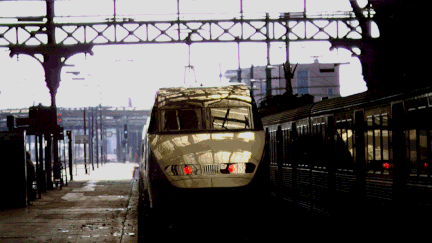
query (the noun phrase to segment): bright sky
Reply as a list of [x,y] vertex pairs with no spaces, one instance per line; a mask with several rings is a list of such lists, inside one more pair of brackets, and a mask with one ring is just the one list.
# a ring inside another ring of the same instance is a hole
[[[63,67],[60,86],[57,95],[57,107],[79,107],[94,106],[100,103],[104,106],[128,106],[128,99],[132,99],[132,106],[142,109],[150,109],[153,103],[156,90],[161,87],[184,85],[185,67],[188,63],[188,50],[186,44],[137,44],[133,45],[97,46],[93,48],[94,56],[78,54],[68,59],[66,63],[75,65],[75,67]],[[8,48],[0,48],[0,70],[2,74],[0,78],[0,109],[29,107],[41,103],[46,106],[50,105],[50,97],[46,86],[42,67],[36,59],[26,55],[10,58]],[[330,43],[322,40],[322,42],[291,42],[290,51],[290,63],[308,63],[313,62],[312,56],[318,56],[321,62],[351,63],[342,66],[340,70],[341,94],[344,96],[364,91],[366,87],[361,74],[361,66],[359,60],[351,56],[351,52],[343,49],[329,51]],[[227,69],[238,69],[237,50],[237,43],[205,44],[193,43],[191,47],[191,63],[195,68],[197,82],[209,85],[220,82],[219,73],[224,74]],[[244,0],[243,7],[245,14],[258,12],[303,12],[303,0],[280,1],[276,0]],[[210,3],[203,0],[180,0],[180,12],[201,13],[206,12],[217,13],[223,11],[234,14],[239,12],[239,1],[227,0],[210,1]],[[112,0],[86,0],[88,8],[83,12],[71,6],[81,0],[56,2],[56,15],[112,15]],[[249,68],[252,64],[255,66],[266,65],[266,43],[240,43],[240,64],[242,68]],[[307,10],[312,12],[317,11],[350,11],[349,0],[307,0]],[[39,11],[45,12],[45,3],[25,1],[26,6],[33,4],[32,8],[15,8],[21,12],[2,11],[4,4],[21,4],[16,2],[0,2],[0,17],[29,16],[37,16]],[[137,14],[138,5],[155,1],[131,0],[117,0],[117,14],[128,13]],[[270,64],[282,64],[286,58],[284,46],[280,44],[272,44]],[[172,13],[177,11],[176,0],[163,0],[164,7],[157,8],[152,4],[152,8],[143,8],[152,13]],[[66,71],[77,71],[80,75],[74,75]],[[99,4],[97,8],[91,8],[91,3]],[[192,78],[192,74],[188,73],[186,79]],[[224,9],[217,7],[224,5]]]

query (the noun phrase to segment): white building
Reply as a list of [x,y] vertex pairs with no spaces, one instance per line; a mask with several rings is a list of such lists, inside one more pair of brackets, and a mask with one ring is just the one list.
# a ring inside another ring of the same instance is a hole
[[[292,70],[295,69],[292,81],[293,94],[303,95],[304,94],[309,94],[314,96],[314,100],[315,102],[331,98],[340,97],[340,92],[339,71],[340,63],[319,63],[317,60],[316,63],[292,65]],[[267,90],[266,75],[266,66],[259,66],[243,69],[241,69],[241,82],[246,83],[249,87],[253,87],[253,96],[258,104],[266,95]],[[283,95],[286,91],[286,81],[282,64],[280,65],[272,65],[271,70],[271,91],[272,95]],[[230,79],[230,82],[238,82],[238,70],[229,70],[225,72],[225,77]]]

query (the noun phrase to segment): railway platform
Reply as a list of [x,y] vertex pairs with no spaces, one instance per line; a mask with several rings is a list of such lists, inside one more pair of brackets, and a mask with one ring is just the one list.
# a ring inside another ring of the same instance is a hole
[[134,168],[136,164],[110,163],[90,172],[90,175],[83,173],[84,168],[78,167],[78,175],[74,176],[74,181],[69,181],[67,186],[59,187],[42,194],[41,198],[34,201],[27,207],[0,211],[0,242],[111,242],[120,242],[125,243],[138,242],[138,216],[137,212],[138,196],[138,180],[133,177]]
[[169,215],[159,214],[154,218],[145,217],[141,219],[141,235],[138,234],[138,181],[135,169],[136,164],[110,163],[91,171],[89,175],[84,173],[83,165],[78,166],[77,176],[65,186],[44,192],[41,199],[36,199],[31,206],[0,211],[0,243],[32,242],[51,242],[70,243],[111,242],[122,243],[149,242],[154,239],[175,240],[179,237],[187,238],[189,242],[282,242],[298,239],[310,241],[320,241],[330,239],[337,242],[349,239],[378,242],[407,238],[424,240],[430,227],[429,221],[415,221],[412,216],[401,219],[378,214],[373,217],[365,216],[355,210],[348,211],[344,214],[332,217],[313,214],[290,206],[283,202],[271,200],[259,205],[254,201],[246,202],[233,200],[234,195],[206,200],[204,204],[199,204],[199,198],[207,198],[204,194],[197,195],[191,203],[185,202],[172,210],[175,214]]

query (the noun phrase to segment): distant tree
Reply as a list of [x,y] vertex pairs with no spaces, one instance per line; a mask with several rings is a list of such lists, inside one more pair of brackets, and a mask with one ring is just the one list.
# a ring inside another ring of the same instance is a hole
[[286,110],[297,108],[308,104],[312,104],[314,101],[314,96],[308,94],[300,95],[296,94],[294,95],[289,92],[286,92],[282,95],[277,95],[269,97],[264,98],[259,104],[259,112],[261,117],[265,116]]

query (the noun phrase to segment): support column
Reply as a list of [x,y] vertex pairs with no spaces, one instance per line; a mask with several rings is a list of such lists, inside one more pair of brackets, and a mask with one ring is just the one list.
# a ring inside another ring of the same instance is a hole
[[[271,78],[270,59],[270,41],[267,41],[267,57],[266,76],[266,97],[269,98],[272,96],[272,85]],[[269,15],[270,14],[266,13],[266,23],[267,35],[268,37],[270,33],[269,26]]]
[[290,56],[290,43],[288,34],[289,32],[289,26],[287,23],[286,28],[287,28],[286,43],[286,62],[283,66],[284,70],[284,76],[286,80],[286,95],[292,97],[293,95],[292,80],[294,76],[295,69],[293,70],[291,69]]
[[242,73],[240,61],[240,42],[236,43],[238,44],[238,63],[237,78],[238,83],[242,83]]
[[98,131],[99,127],[98,124],[98,113],[99,107],[96,107],[96,113],[95,117],[96,121],[95,120],[96,126],[96,137],[95,135],[96,143],[96,160],[97,168],[99,168],[99,140]]
[[101,135],[100,133],[101,146],[100,150],[101,156],[101,165],[103,165],[105,161],[104,158],[104,148],[103,150],[104,144],[104,135],[103,137],[104,132],[103,117],[103,110],[101,104],[100,106],[101,110],[100,111],[100,127]]
[[[71,56],[78,53],[89,53],[93,56],[93,52],[91,51],[92,45],[86,44],[79,44],[71,46],[59,45],[56,43],[55,36],[55,30],[54,17],[55,17],[54,6],[55,0],[46,0],[46,16],[47,20],[44,32],[47,36],[47,44],[35,46],[10,46],[10,57],[19,54],[26,54],[32,56],[41,63],[45,73],[45,80],[51,96],[51,106],[56,108],[56,96],[60,81],[61,69],[67,59]],[[51,137],[47,133],[47,141],[52,142],[49,147],[54,149],[54,176],[58,174],[57,168],[61,168],[58,155],[58,131],[53,130],[51,134],[54,134],[54,140],[51,141]],[[46,166],[47,172],[51,173],[51,166],[51,159],[45,164]],[[48,188],[52,187],[51,174],[47,175],[48,183]],[[44,60],[39,60],[35,55],[42,55]],[[49,149],[49,158],[51,158],[51,148]],[[42,159],[42,151],[40,157]],[[41,145],[40,149],[43,149]]]
[[[84,140],[84,144],[83,142],[84,150],[83,148],[84,152],[84,162],[85,170],[85,174],[88,174],[87,165],[87,153],[86,149],[87,145],[85,141],[85,138]],[[87,131],[86,124],[86,108],[84,108],[83,118],[84,120],[84,138],[87,134],[86,129]]]
[[52,170],[52,154],[53,142],[53,138],[50,136],[52,135],[46,135],[46,139],[47,143],[45,150],[45,165],[47,181],[47,189],[53,189],[53,184],[52,175],[53,177]]
[[[58,136],[54,135],[53,138],[53,145],[52,149],[53,159],[53,174],[54,180],[56,183],[59,182],[61,183],[61,178],[62,180],[61,173],[61,169],[62,167],[61,162],[59,158],[59,140]],[[57,184],[56,185],[57,187]]]
[[94,107],[91,107],[91,138],[90,143],[91,161],[92,168],[93,172],[95,170],[94,163]]
[[69,129],[69,131],[67,131],[68,143],[68,149],[69,165],[69,169],[70,179],[72,182],[73,178],[73,154],[72,156],[73,150],[72,137],[72,133]]
[[272,91],[271,74],[271,70],[269,66],[269,63],[266,67],[265,72],[266,70],[266,97],[271,97],[272,95]]

